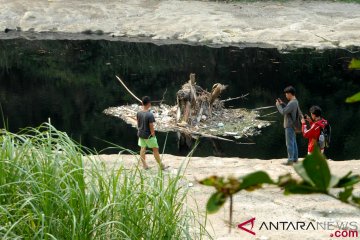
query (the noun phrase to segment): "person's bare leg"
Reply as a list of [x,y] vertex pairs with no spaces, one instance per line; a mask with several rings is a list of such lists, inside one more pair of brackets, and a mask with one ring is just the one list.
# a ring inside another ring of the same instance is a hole
[[146,155],[146,147],[141,147],[140,152],[140,156],[144,169],[148,169],[149,168],[147,164],[146,163],[145,157]]
[[165,168],[164,164],[162,164],[161,159],[159,152],[159,149],[157,148],[153,148],[153,154],[155,158],[155,159],[160,166],[162,170],[163,169]]

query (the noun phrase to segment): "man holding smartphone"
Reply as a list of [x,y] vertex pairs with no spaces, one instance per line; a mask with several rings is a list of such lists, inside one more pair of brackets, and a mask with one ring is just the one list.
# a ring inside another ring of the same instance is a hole
[[154,125],[155,119],[153,113],[149,111],[151,106],[151,101],[148,96],[144,96],[142,99],[143,110],[138,112],[137,113],[137,120],[138,132],[137,134],[139,138],[138,141],[138,145],[141,147],[140,152],[141,161],[142,161],[144,169],[149,169],[145,159],[146,153],[146,148],[152,148],[154,156],[161,169],[165,169],[165,166],[161,163],[161,159],[159,153],[159,148],[155,134]]
[[276,106],[278,110],[284,117],[284,124],[286,144],[288,156],[288,161],[283,164],[287,165],[291,165],[298,161],[298,148],[296,140],[295,123],[297,115],[302,113],[297,113],[299,110],[299,104],[296,98],[295,94],[296,92],[294,86],[289,86],[284,89],[285,96],[289,102],[286,105],[280,98],[276,99]]

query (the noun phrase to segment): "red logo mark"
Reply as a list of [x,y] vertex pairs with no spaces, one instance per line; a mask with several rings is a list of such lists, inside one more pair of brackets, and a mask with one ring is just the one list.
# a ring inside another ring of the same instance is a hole
[[[250,230],[252,230],[254,226],[255,217],[251,219],[246,221],[239,224],[238,227],[239,228],[253,235],[256,235],[256,233]],[[242,226],[249,224],[250,222],[251,224],[251,229],[248,229]]]

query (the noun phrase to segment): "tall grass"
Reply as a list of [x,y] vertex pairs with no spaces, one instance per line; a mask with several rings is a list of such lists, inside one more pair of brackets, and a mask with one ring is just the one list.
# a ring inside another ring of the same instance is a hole
[[175,176],[158,171],[157,174],[145,172],[137,168],[129,169],[122,167],[108,169],[93,153],[74,142],[64,133],[57,130],[49,124],[44,124],[38,128],[29,128],[18,134],[11,133],[3,129],[0,133],[0,239],[7,239],[155,239],[201,239],[205,233],[204,227],[197,220],[196,213],[188,209],[185,203],[187,192],[186,188],[181,187],[182,175],[180,170]]

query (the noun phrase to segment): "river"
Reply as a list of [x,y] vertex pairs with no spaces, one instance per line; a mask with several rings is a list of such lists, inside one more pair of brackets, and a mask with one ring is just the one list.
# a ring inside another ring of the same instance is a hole
[[[360,104],[345,104],[346,97],[360,91],[360,70],[348,70],[348,65],[352,58],[360,58],[359,48],[347,49],[331,49],[327,50],[301,49],[285,52],[272,48],[195,46],[184,44],[157,45],[153,43],[120,41],[92,40],[38,40],[10,39],[0,41],[0,101],[8,127],[12,132],[28,126],[37,126],[50,118],[53,125],[57,128],[64,131],[85,146],[99,151],[109,145],[105,140],[137,151],[136,130],[127,125],[119,119],[104,115],[102,111],[107,107],[135,103],[133,98],[124,90],[115,78],[115,74],[121,76],[128,86],[138,96],[149,95],[155,100],[160,100],[164,97],[164,103],[175,105],[175,93],[188,78],[189,73],[196,72],[198,84],[209,89],[217,82],[230,85],[221,98],[234,97],[249,93],[247,99],[229,102],[227,107],[242,107],[250,109],[273,105],[277,97],[284,98],[283,89],[288,85],[293,85],[297,90],[301,108],[305,113],[312,104],[321,106],[333,129],[331,146],[326,153],[328,157],[335,160],[360,159],[360,150],[358,146],[360,133]],[[263,118],[272,121],[272,126],[263,129],[261,135],[240,140],[255,145],[247,145],[203,139],[195,152],[195,156],[234,156],[248,158],[273,159],[287,157],[281,115],[273,112],[277,109],[271,108],[260,112],[261,115],[271,114]],[[162,134],[158,135],[161,152],[167,135],[165,153],[180,155],[188,154],[187,150],[178,151],[176,133]],[[301,156],[306,153],[306,143],[299,134],[298,138]]]

